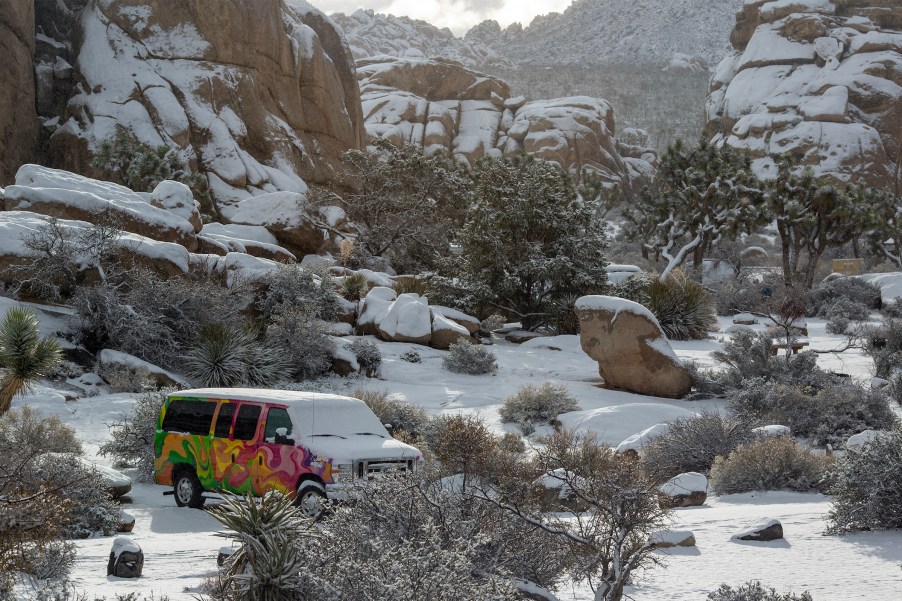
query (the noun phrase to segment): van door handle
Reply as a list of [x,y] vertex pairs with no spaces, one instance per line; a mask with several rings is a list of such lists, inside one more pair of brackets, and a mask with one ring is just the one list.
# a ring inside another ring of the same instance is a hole
[[258,456],[258,462],[261,467],[263,465],[262,456]]
[[235,463],[237,458],[236,454],[234,452],[232,455],[232,463]]

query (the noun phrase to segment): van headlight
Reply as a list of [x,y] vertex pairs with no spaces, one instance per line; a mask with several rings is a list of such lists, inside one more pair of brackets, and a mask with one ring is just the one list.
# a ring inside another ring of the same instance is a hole
[[352,482],[354,479],[353,468],[353,464],[333,464],[331,467],[331,473],[333,482],[339,483],[340,482]]

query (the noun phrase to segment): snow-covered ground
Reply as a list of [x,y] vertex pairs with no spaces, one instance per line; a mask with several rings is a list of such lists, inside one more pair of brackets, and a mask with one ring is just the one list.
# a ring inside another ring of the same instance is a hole
[[[820,494],[762,493],[709,498],[704,507],[676,510],[673,529],[693,531],[698,546],[659,551],[667,566],[643,572],[631,594],[636,601],[700,599],[723,583],[735,585],[754,578],[782,590],[811,591],[816,601],[861,599],[871,601],[896,600],[902,590],[902,532],[866,533],[840,537],[822,536],[830,499]],[[492,348],[498,359],[497,375],[471,376],[452,374],[441,367],[444,352],[411,344],[378,342],[384,358],[381,379],[334,379],[337,389],[347,393],[360,386],[389,391],[434,413],[475,412],[499,431],[515,431],[515,427],[501,423],[497,411],[503,399],[523,384],[549,381],[567,385],[582,411],[561,416],[566,424],[596,430],[602,439],[616,445],[629,436],[675,416],[723,406],[721,401],[681,401],[653,398],[602,389],[596,363],[581,351],[577,336],[535,339],[518,346],[500,339]],[[78,541],[80,552],[73,578],[77,590],[109,596],[134,591],[168,595],[172,601],[194,599],[201,581],[215,570],[217,551],[227,542],[215,535],[218,523],[202,511],[176,508],[173,499],[162,494],[167,488],[150,484],[135,484],[126,510],[137,518],[131,538],[143,548],[146,557],[143,578],[134,582],[105,576],[112,538]],[[58,414],[76,429],[91,457],[109,436],[107,426],[130,408],[135,395],[117,394],[72,399],[73,393],[44,385],[14,405],[29,404],[43,412]],[[740,543],[729,538],[748,524],[768,518],[780,519],[785,530],[785,540],[767,543]],[[822,367],[864,379],[870,377],[871,361],[858,350],[837,355],[823,355],[818,359]],[[679,356],[706,366],[716,365],[711,353],[720,345],[716,339],[672,344]],[[823,320],[808,320],[812,347],[819,349],[839,348],[842,339],[826,334]],[[557,592],[562,601],[581,601],[593,598],[585,584],[576,583]],[[405,362],[399,356],[415,348],[424,359],[418,365]],[[721,320],[722,331],[730,321]]]

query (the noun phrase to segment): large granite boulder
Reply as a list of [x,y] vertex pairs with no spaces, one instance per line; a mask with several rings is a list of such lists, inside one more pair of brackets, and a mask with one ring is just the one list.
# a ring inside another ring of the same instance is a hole
[[279,190],[306,192],[308,183],[325,184],[334,183],[342,152],[362,146],[363,131],[358,89],[351,54],[339,30],[324,14],[304,4],[280,0],[157,0],[149,3],[132,0],[99,0],[86,3],[61,0],[70,7],[53,18],[66,21],[47,33],[64,37],[55,41],[72,49],[70,62],[77,67],[72,88],[61,115],[45,115],[50,133],[50,159],[58,167],[90,173],[90,158],[100,141],[125,131],[151,147],[165,145],[177,150],[195,168],[207,173],[219,216],[228,219],[239,201],[257,194]]
[[36,97],[33,60],[35,49],[35,19],[34,0],[0,1],[0,83],[0,141],[0,186],[11,183],[19,166],[31,160],[37,147],[39,127],[35,105]]
[[658,322],[648,309],[637,303],[619,298],[603,296],[588,296],[578,299],[575,308],[580,324],[580,339],[583,350],[599,363],[599,372],[608,387],[646,395],[670,398],[682,398],[691,391],[692,380],[688,372],[671,348]]
[[802,168],[811,167],[817,175],[843,182],[862,183],[875,187],[894,187],[902,150],[902,4],[888,0],[782,1],[745,2],[731,37],[733,52],[722,61],[713,75],[708,99],[706,132],[715,140],[751,153],[756,174],[767,179],[776,173],[774,159],[786,153],[795,157]]
[[524,152],[555,163],[577,175],[583,168],[596,171],[607,184],[619,186],[627,195],[639,190],[653,171],[654,155],[630,152],[616,142],[613,109],[604,99],[575,97],[527,102],[524,97],[512,97],[509,85],[500,79],[471,70],[454,61],[417,58],[395,58],[383,56],[357,61],[366,131],[370,136],[384,138],[398,144],[418,144],[428,152],[446,152],[472,165],[485,156],[515,155]]

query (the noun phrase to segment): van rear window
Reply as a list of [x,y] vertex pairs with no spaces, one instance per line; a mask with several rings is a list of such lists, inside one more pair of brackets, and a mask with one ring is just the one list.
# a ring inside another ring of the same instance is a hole
[[162,430],[170,432],[180,432],[198,435],[209,435],[212,421],[217,405],[217,401],[199,401],[173,400],[169,405],[162,426]]

